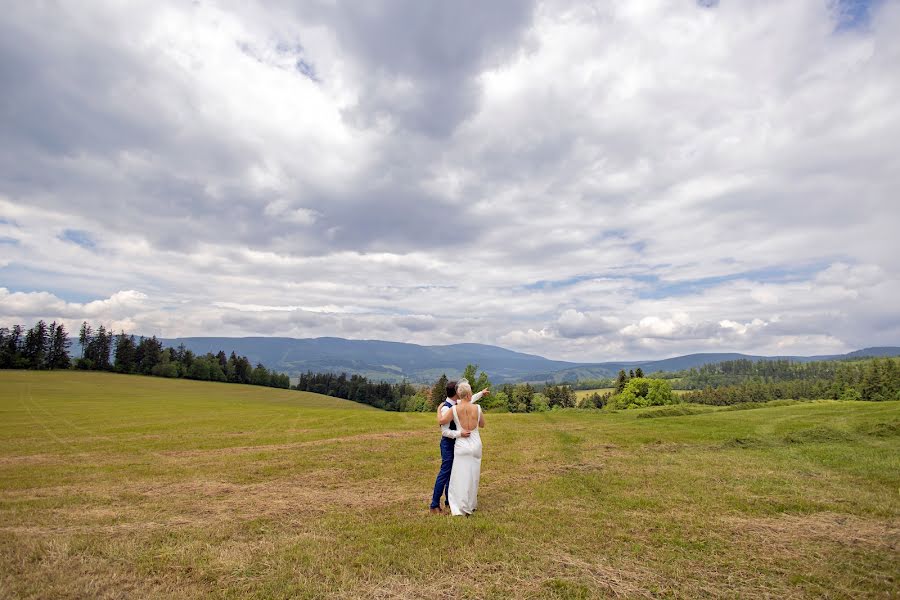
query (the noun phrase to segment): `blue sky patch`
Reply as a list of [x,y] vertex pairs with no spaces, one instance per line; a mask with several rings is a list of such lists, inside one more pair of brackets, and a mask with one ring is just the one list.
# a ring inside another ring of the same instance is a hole
[[832,261],[828,261],[804,266],[792,267],[774,267],[740,272],[726,275],[709,277],[670,283],[657,283],[652,289],[638,293],[638,297],[642,299],[657,299],[698,293],[706,289],[728,282],[740,280],[748,280],[761,283],[783,283],[807,280],[828,267]]
[[313,65],[301,59],[298,59],[295,66],[296,70],[311,80],[315,82],[320,82],[316,74],[315,69]]
[[67,229],[61,234],[60,239],[67,241],[88,249],[93,249],[97,246],[95,242],[88,232],[77,230]]
[[835,6],[837,21],[836,31],[842,31],[866,28],[870,23],[873,8],[878,4],[880,0],[838,0]]

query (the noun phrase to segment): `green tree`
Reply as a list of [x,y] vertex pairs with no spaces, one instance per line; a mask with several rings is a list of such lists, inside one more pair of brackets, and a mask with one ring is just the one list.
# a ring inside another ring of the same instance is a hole
[[436,410],[439,405],[446,399],[446,387],[449,379],[443,373],[432,388],[431,392],[430,401],[431,409]]
[[48,347],[48,367],[51,369],[68,369],[70,366],[69,348],[72,342],[68,339],[68,334],[63,324],[54,322],[50,328],[50,339]]
[[620,369],[617,376],[615,388],[618,395],[623,392],[628,381],[627,375],[624,369]]
[[270,376],[268,371],[262,363],[258,363],[251,373],[250,378],[250,383],[254,385],[264,386],[268,386],[270,382]]
[[535,393],[532,398],[530,412],[544,412],[549,411],[550,407],[548,398],[544,395],[540,393]]
[[658,379],[634,378],[629,380],[622,392],[613,397],[616,407],[621,408],[632,408],[673,404],[676,400],[668,381]]
[[644,374],[642,368],[638,367],[639,368],[636,368],[634,372],[634,376],[638,378],[643,378]]
[[528,383],[516,385],[513,389],[513,395],[510,404],[510,408],[511,412],[531,412],[533,400],[535,395],[535,389]]
[[[186,376],[187,378],[205,381],[210,379],[210,360],[203,358],[201,358],[196,360],[192,363]],[[218,368],[218,364],[216,361],[216,368]]]
[[136,351],[136,346],[133,336],[126,335],[123,330],[116,338],[116,346],[114,364],[114,368],[117,372],[124,373],[133,373],[136,369],[135,359]]
[[467,379],[474,393],[480,392],[482,389],[490,388],[491,384],[487,375],[484,371],[476,376],[478,369],[478,365],[468,364],[465,369],[463,374],[463,378]]
[[497,392],[493,392],[481,401],[480,403],[484,411],[499,412],[509,412],[510,408],[509,405],[510,399],[507,393],[501,390]]
[[85,353],[87,346],[91,339],[92,335],[92,331],[90,326],[87,321],[83,321],[80,329],[79,336],[79,341],[81,348],[81,358],[85,358]]
[[43,369],[47,367],[47,352],[49,336],[48,326],[43,320],[39,320],[37,324],[26,333],[23,354],[28,364],[28,368],[35,369]]
[[593,408],[602,409],[606,405],[609,395],[607,394],[602,395],[597,392],[593,392],[582,401],[581,406],[584,408]]

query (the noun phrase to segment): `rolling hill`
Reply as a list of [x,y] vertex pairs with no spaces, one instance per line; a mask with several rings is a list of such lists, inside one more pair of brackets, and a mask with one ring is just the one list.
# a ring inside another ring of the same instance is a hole
[[495,346],[469,343],[435,346],[373,340],[353,340],[331,337],[301,339],[273,337],[186,337],[163,340],[166,345],[177,346],[181,344],[196,353],[216,352],[222,350],[247,356],[252,363],[261,362],[269,368],[295,375],[306,371],[356,373],[376,380],[397,381],[404,379],[416,382],[432,382],[444,373],[452,377],[458,375],[468,363],[477,364],[489,374],[495,383],[518,381],[567,381],[614,376],[620,369],[642,368],[646,373],[680,370],[727,360],[780,358],[798,361],[805,361],[866,356],[887,356],[900,355],[900,347],[867,348],[843,355],[765,357],[735,353],[702,353],[650,361],[617,361],[598,363],[581,363],[552,360],[536,355],[522,353]]

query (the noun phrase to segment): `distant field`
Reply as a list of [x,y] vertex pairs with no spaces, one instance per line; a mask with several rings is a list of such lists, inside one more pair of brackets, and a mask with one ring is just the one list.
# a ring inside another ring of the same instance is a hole
[[488,415],[479,512],[471,519],[428,516],[426,506],[438,461],[437,434],[432,415],[387,413],[324,396],[276,389],[93,373],[0,372],[0,598],[450,598],[732,597],[737,598],[890,598],[900,592],[900,403],[813,402],[739,410],[701,407],[702,413],[674,417],[674,408],[598,413],[580,411]]
[[604,394],[606,393],[613,392],[615,388],[596,388],[598,389],[582,390],[575,390],[576,396],[579,401],[584,398],[594,393]]

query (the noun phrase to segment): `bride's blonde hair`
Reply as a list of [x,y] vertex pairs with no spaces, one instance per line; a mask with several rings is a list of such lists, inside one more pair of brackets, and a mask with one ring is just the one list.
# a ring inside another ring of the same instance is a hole
[[467,379],[463,378],[457,384],[457,394],[459,398],[471,399],[472,395],[472,389]]

